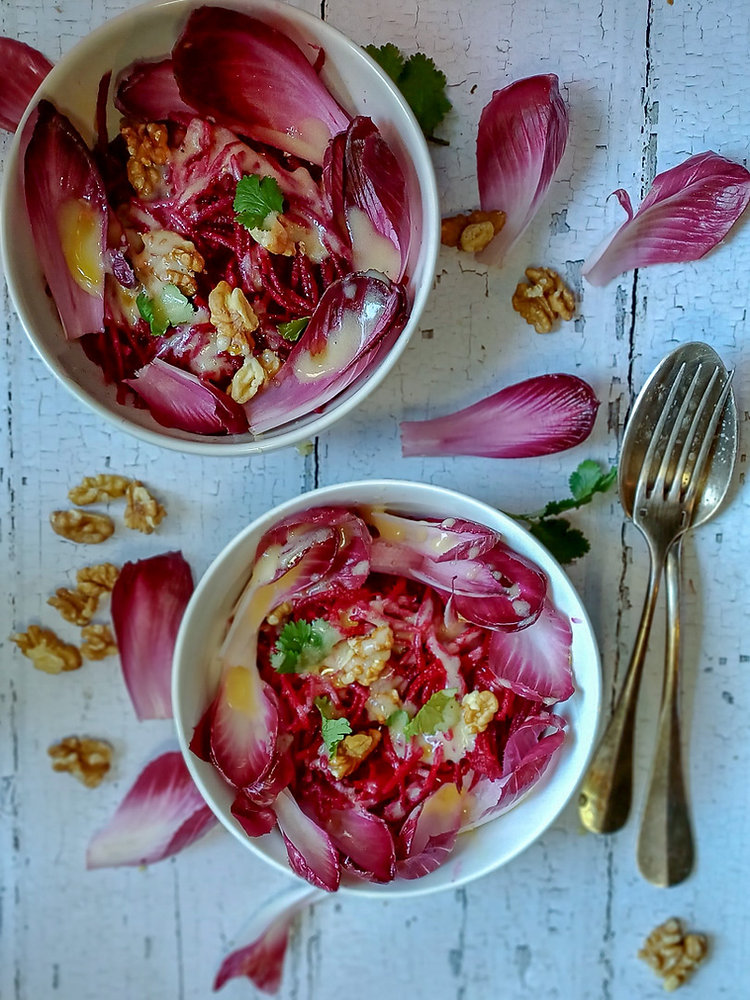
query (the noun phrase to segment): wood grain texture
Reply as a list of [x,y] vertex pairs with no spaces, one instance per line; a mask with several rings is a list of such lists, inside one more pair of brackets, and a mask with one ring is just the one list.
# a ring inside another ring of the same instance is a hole
[[[579,278],[582,260],[622,218],[611,191],[624,186],[637,203],[655,174],[706,148],[746,163],[748,155],[750,1],[721,5],[661,0],[572,0],[382,0],[372,6],[345,0],[300,3],[363,44],[388,42],[432,55],[447,74],[454,110],[439,131],[451,144],[432,150],[445,214],[476,205],[474,146],[478,115],[494,89],[533,72],[556,72],[571,109],[571,137],[563,162],[537,217],[499,272],[442,250],[433,294],[412,343],[387,381],[353,414],[321,436],[308,457],[292,450],[236,462],[182,456],[150,447],[98,423],[51,377],[27,342],[4,287],[0,293],[0,558],[8,591],[0,631],[0,994],[1,1000],[203,1000],[225,949],[255,907],[288,881],[217,830],[175,859],[141,870],[84,871],[84,852],[91,833],[105,822],[147,759],[173,739],[170,722],[136,723],[115,659],[86,665],[76,673],[54,678],[34,671],[4,637],[32,622],[59,625],[45,599],[56,587],[68,585],[88,556],[51,533],[47,517],[81,476],[111,469],[150,484],[170,514],[152,538],[135,537],[120,524],[106,554],[114,562],[181,547],[198,577],[225,542],[266,507],[318,485],[359,477],[398,476],[456,487],[510,511],[531,510],[565,491],[566,477],[583,457],[614,463],[630,399],[660,357],[679,342],[705,337],[736,370],[735,383],[742,423],[741,456],[730,505],[686,545],[684,704],[687,766],[697,834],[698,869],[684,885],[665,892],[642,882],[634,866],[635,822],[611,838],[583,834],[572,803],[543,837],[507,867],[464,889],[413,901],[326,900],[299,919],[287,960],[282,1000],[316,1000],[355,993],[363,1000],[378,1000],[385,992],[418,1000],[515,1000],[540,995],[561,1000],[648,1000],[662,995],[661,985],[634,955],[651,928],[674,913],[709,935],[711,954],[688,994],[717,1000],[737,996],[750,936],[748,899],[750,652],[746,584],[750,537],[750,502],[745,484],[750,363],[747,322],[750,225],[745,219],[724,246],[692,265],[646,269],[594,290]],[[402,459],[397,421],[447,412],[530,374],[571,370],[593,384],[603,404],[592,438],[576,451],[538,460]],[[646,548],[612,497],[603,497],[577,517],[592,542],[592,553],[571,568],[600,640],[608,702],[626,666],[646,578]],[[0,0],[0,33],[20,38],[56,59],[101,22],[132,5],[121,0]],[[530,263],[557,267],[576,289],[580,302],[577,319],[550,336],[538,336],[509,308],[512,289]],[[63,736],[82,732],[112,740],[117,754],[113,777],[93,792],[50,769],[45,748]],[[654,631],[638,720],[636,804],[643,790],[658,709],[663,629]],[[229,1000],[255,995],[248,983],[234,981],[222,993]]]

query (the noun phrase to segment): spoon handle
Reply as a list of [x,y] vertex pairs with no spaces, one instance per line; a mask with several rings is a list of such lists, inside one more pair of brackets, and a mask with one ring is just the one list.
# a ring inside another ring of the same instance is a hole
[[599,742],[582,784],[579,799],[579,815],[584,826],[594,833],[609,833],[620,829],[625,823],[629,813],[632,795],[632,751],[637,697],[666,554],[651,548],[651,562],[648,588],[631,658],[623,686],[611,718]]
[[680,653],[680,595],[682,540],[678,539],[670,549],[666,561],[666,586],[668,629],[664,684],[658,726],[657,742],[638,840],[637,855],[639,869],[647,880],[658,886],[671,886],[682,882],[690,873],[693,867],[694,851],[689,809],[683,776],[678,704]]

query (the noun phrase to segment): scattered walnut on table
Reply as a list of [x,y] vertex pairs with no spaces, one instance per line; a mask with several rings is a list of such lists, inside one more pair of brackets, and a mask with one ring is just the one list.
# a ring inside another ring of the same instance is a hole
[[128,485],[126,496],[127,501],[124,516],[124,523],[128,528],[150,534],[166,516],[166,509],[151,495],[146,487],[138,480],[133,480]]
[[144,249],[133,255],[133,264],[139,277],[148,288],[150,278],[154,276],[164,283],[174,285],[186,296],[194,295],[197,289],[195,275],[204,269],[204,260],[191,241],[174,232],[166,230],[151,230],[140,234]]
[[104,541],[112,535],[115,528],[114,523],[110,516],[77,510],[57,510],[50,515],[50,522],[53,529],[57,534],[73,542],[88,544],[98,544]]
[[653,930],[638,953],[638,957],[642,959],[662,978],[665,990],[672,991],[682,985],[692,974],[707,954],[707,940],[704,935],[693,933],[684,934],[681,922],[678,918],[670,918]]
[[237,287],[233,289],[227,282],[222,280],[209,292],[208,301],[211,323],[215,326],[217,333],[217,351],[225,351],[233,355],[249,356],[254,345],[252,334],[259,326],[259,319],[241,288]]
[[347,735],[338,745],[334,754],[329,761],[330,770],[336,778],[341,779],[353,773],[356,769],[377,746],[381,738],[380,730],[371,729],[365,732]]
[[122,124],[120,130],[128,150],[127,177],[139,198],[148,199],[155,194],[162,180],[162,172],[159,168],[168,162],[170,153],[168,145],[168,131],[166,125],[159,123],[147,123],[138,125]]
[[477,734],[486,730],[499,708],[498,700],[494,693],[488,690],[477,690],[467,693],[463,698],[461,704],[464,725],[467,731],[472,734]]
[[68,588],[58,588],[55,594],[48,599],[47,603],[56,608],[64,619],[78,626],[88,625],[97,609],[98,603],[98,594],[85,593],[78,590],[72,590]]
[[104,624],[91,624],[81,629],[82,642],[80,651],[87,660],[101,660],[117,653],[117,646],[113,635],[108,625]]
[[119,568],[111,563],[102,563],[80,568],[77,572],[77,589],[79,593],[98,597],[105,592],[111,592],[119,575]]
[[505,213],[501,211],[483,211],[477,210],[467,214],[458,214],[454,216],[443,218],[441,225],[441,243],[446,246],[457,247],[466,252],[479,252],[487,247],[496,234],[503,228],[505,221]]
[[356,682],[364,686],[370,686],[382,673],[391,654],[394,638],[392,630],[389,625],[384,624],[378,626],[366,635],[347,638],[336,644],[323,662],[322,674],[331,675],[335,687],[344,687]]
[[549,268],[530,268],[525,271],[528,283],[522,282],[518,284],[512,298],[513,308],[539,333],[548,333],[552,331],[553,325],[557,319],[570,320],[573,316],[575,309],[575,299],[573,294],[564,284],[558,273]]
[[99,785],[110,768],[111,764],[112,748],[110,744],[101,740],[74,736],[65,738],[61,742],[49,747],[48,753],[52,760],[52,769],[58,772],[69,772],[87,787],[92,788]]
[[80,668],[82,664],[81,654],[78,648],[61,640],[54,631],[35,625],[30,625],[25,633],[16,633],[10,637],[25,656],[32,660],[34,667],[50,674],[55,674]]
[[123,497],[129,482],[128,478],[120,475],[108,474],[101,474],[94,476],[86,476],[78,485],[71,488],[68,492],[68,497],[72,503],[81,506]]

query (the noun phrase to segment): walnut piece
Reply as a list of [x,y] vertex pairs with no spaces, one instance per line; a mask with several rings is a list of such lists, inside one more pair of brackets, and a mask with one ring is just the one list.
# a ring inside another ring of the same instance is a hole
[[184,238],[178,234],[167,230],[154,230],[142,233],[143,250],[133,256],[133,263],[137,273],[147,287],[154,276],[163,283],[175,285],[185,296],[193,296],[197,289],[195,275],[204,269],[204,260],[191,241]]
[[141,482],[134,480],[129,483],[126,493],[127,502],[124,514],[124,522],[126,527],[148,534],[152,533],[166,515],[166,509],[153,497]]
[[344,687],[356,682],[364,686],[370,686],[382,673],[391,654],[394,638],[390,625],[384,624],[376,627],[366,635],[347,638],[336,644],[323,662],[322,674],[332,674],[335,687]]
[[468,693],[464,696],[461,703],[464,726],[467,731],[472,734],[477,734],[485,731],[500,707],[498,701],[494,693],[488,690],[476,690]]
[[681,922],[678,918],[670,918],[653,930],[638,953],[638,957],[642,959],[662,978],[665,990],[672,991],[682,985],[692,974],[705,957],[707,952],[707,940],[704,935],[693,933],[684,934]]
[[284,623],[290,616],[293,610],[292,603],[285,601],[273,609],[268,615],[266,620],[269,625],[278,625]]
[[81,506],[119,498],[124,495],[129,481],[127,477],[111,474],[100,474],[95,476],[84,477],[80,484],[71,488],[68,492],[68,497],[72,503]]
[[98,595],[85,593],[78,590],[71,590],[67,588],[58,588],[55,595],[51,596],[47,603],[56,608],[64,619],[78,626],[88,625],[97,609],[98,603]]
[[371,729],[365,732],[348,735],[339,743],[334,754],[329,761],[330,770],[336,778],[341,779],[351,774],[377,746],[381,738],[380,730]]
[[117,646],[113,635],[108,625],[104,624],[91,624],[81,629],[82,642],[80,651],[87,660],[100,660],[117,653]]
[[216,346],[218,351],[225,351],[233,355],[241,355],[247,357],[251,352],[254,345],[252,334],[259,326],[259,320],[241,288],[233,288],[225,281],[221,281],[209,293],[208,302],[210,313],[210,320],[217,330]]
[[265,248],[269,253],[286,256],[293,256],[297,253],[292,233],[287,231],[281,219],[274,213],[270,213],[264,221],[264,228],[254,228],[250,230],[250,234],[256,242]]
[[120,131],[125,140],[129,155],[127,166],[127,176],[137,195],[143,199],[150,199],[157,191],[163,178],[160,168],[169,160],[168,131],[164,124],[156,123],[147,123],[135,125],[122,124]]
[[281,360],[276,352],[269,348],[265,348],[258,357],[258,359],[267,377],[270,378],[278,372],[281,366]]
[[442,219],[441,227],[441,243],[446,246],[459,248],[467,252],[478,252],[486,248],[497,233],[503,228],[505,221],[505,213],[501,211],[483,211],[477,210],[467,214],[460,214]]
[[17,645],[23,654],[32,660],[34,667],[47,673],[54,674],[77,669],[82,665],[81,655],[77,647],[64,642],[52,630],[35,625],[30,625],[25,633],[17,633],[11,636],[11,640]]
[[53,529],[56,533],[66,539],[77,543],[92,544],[98,544],[104,541],[113,534],[115,526],[111,518],[107,515],[75,510],[57,510],[50,515],[50,522]]
[[234,375],[227,391],[233,400],[240,404],[244,404],[254,397],[267,380],[266,372],[260,361],[252,355],[245,358],[242,366]]
[[112,747],[109,743],[95,739],[74,736],[65,738],[61,742],[49,747],[48,753],[52,760],[52,769],[58,772],[67,772],[73,775],[87,787],[92,788],[99,785],[111,766]]
[[570,320],[573,316],[575,308],[575,299],[572,292],[565,286],[557,272],[547,268],[527,268],[525,273],[529,283],[522,282],[518,284],[512,298],[512,306],[529,324],[534,326],[537,333],[550,333],[556,319]]
[[79,593],[88,595],[99,596],[106,592],[111,592],[119,575],[118,567],[110,563],[102,563],[80,568],[77,572],[77,589]]

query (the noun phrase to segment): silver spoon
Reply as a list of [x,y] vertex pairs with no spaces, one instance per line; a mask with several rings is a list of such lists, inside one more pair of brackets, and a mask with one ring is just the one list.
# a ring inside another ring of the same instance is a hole
[[[649,882],[662,887],[675,885],[687,878],[693,867],[694,849],[689,806],[683,776],[679,717],[680,603],[682,536],[669,550],[666,563],[667,633],[665,671],[655,750],[638,839],[637,858],[640,871]],[[730,390],[725,407],[711,461],[693,517],[692,528],[702,524],[716,513],[724,501],[731,482],[737,453],[739,429],[735,399]],[[628,489],[621,493],[621,501],[629,517],[633,513],[633,492]],[[718,356],[704,345],[706,360],[719,361]]]
[[695,342],[679,348],[662,361],[639,394],[626,429],[619,469],[619,488],[634,522],[648,542],[651,564],[647,594],[625,680],[610,721],[600,739],[582,785],[579,800],[579,813],[584,826],[596,833],[607,833],[620,829],[628,818],[632,793],[632,750],[636,702],[661,578],[670,546],[686,531],[696,512],[729,389],[729,375],[711,347]]

